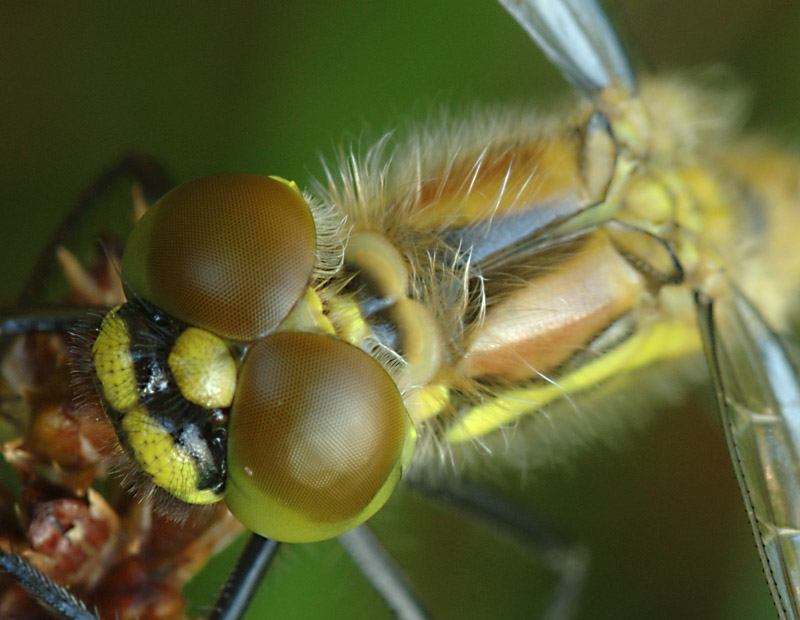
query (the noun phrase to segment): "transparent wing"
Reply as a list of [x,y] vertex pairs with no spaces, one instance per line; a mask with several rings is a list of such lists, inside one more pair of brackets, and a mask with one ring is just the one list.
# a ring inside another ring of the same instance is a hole
[[631,92],[636,91],[636,82],[628,60],[611,25],[599,5],[593,0],[498,0],[520,24],[571,84],[581,90],[590,94],[612,84]]
[[698,315],[706,353],[712,375],[729,449],[770,589],[780,617],[784,619],[800,619],[800,381],[796,370],[779,339],[752,305],[736,289],[730,288],[723,297],[710,302],[698,296]]

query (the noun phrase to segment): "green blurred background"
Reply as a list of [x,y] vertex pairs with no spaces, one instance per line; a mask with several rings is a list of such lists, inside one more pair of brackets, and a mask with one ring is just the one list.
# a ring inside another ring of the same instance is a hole
[[[465,106],[467,102],[532,101],[545,105],[567,89],[521,30],[493,2],[478,0],[329,2],[306,0],[284,3],[123,3],[0,2],[0,181],[3,185],[0,299],[12,300],[51,228],[93,176],[127,149],[135,148],[160,158],[177,181],[216,171],[248,171],[294,178],[302,185],[320,171],[319,154],[330,155],[343,137],[367,144],[400,121],[426,117],[433,108]],[[519,489],[518,498],[586,543],[593,556],[588,589],[580,604],[580,618],[774,618],[721,439],[712,417],[695,404],[711,397],[701,390],[664,411],[646,429],[615,450],[599,450],[580,456],[568,471],[528,472],[524,483],[510,474],[502,486]],[[797,144],[800,136],[800,9],[795,0],[717,3],[710,0],[626,1],[607,6],[640,67],[657,70],[723,61],[753,90],[753,123]],[[547,577],[510,544],[463,520],[443,514],[429,503],[400,495],[376,521],[440,618],[534,618],[546,595]],[[263,610],[253,610],[249,618],[384,618],[388,616],[335,543],[286,549],[262,592]],[[202,614],[222,576],[210,573],[194,591]]]

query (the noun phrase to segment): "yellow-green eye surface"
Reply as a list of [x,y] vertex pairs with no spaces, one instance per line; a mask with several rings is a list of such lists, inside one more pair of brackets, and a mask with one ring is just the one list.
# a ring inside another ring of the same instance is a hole
[[399,480],[413,444],[414,433],[397,387],[383,368],[360,349],[332,337],[304,332],[276,332],[260,341],[247,353],[240,375],[228,430],[228,479],[225,499],[234,514],[249,528],[262,535],[288,542],[306,542],[331,538],[365,521],[384,504]]
[[313,270],[316,234],[312,215],[304,198],[295,185],[279,178],[242,174],[221,174],[192,180],[172,190],[148,210],[129,238],[123,258],[122,272],[127,285],[139,296],[186,323],[202,328],[230,340],[251,341],[271,331],[285,318],[304,291]]

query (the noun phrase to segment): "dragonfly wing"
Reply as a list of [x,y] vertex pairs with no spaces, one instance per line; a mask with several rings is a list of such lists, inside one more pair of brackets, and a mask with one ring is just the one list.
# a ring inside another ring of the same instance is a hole
[[520,24],[543,51],[549,59],[575,87],[590,94],[612,84],[631,92],[636,90],[634,75],[626,56],[611,25],[599,5],[593,0],[498,0]]
[[723,297],[710,301],[698,294],[698,316],[706,354],[712,375],[718,404],[732,460],[772,595],[781,619],[800,619],[800,381],[796,370],[780,340],[753,306],[732,286]]

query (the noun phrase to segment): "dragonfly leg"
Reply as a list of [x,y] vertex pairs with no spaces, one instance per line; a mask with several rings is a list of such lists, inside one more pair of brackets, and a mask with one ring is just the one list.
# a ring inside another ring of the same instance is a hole
[[550,524],[500,495],[481,485],[463,480],[449,479],[434,483],[414,479],[408,483],[409,488],[446,506],[484,522],[510,538],[520,541],[540,563],[555,575],[557,583],[550,603],[542,616],[543,620],[566,620],[575,616],[588,569],[589,557],[587,549],[583,545],[568,540]]
[[426,620],[432,617],[399,566],[368,525],[364,524],[339,536],[339,541],[364,576],[381,596],[399,620]]
[[110,309],[105,306],[65,305],[32,305],[29,306],[0,307],[0,337],[22,334],[37,333],[69,332],[86,319],[87,314],[92,313],[101,315]]
[[36,568],[21,556],[13,552],[8,553],[0,549],[0,569],[9,574],[15,581],[32,595],[39,603],[47,606],[69,620],[99,620],[98,616],[88,610],[84,604],[65,588],[55,582]]
[[66,245],[87,217],[106,196],[116,188],[123,179],[129,179],[140,187],[147,202],[151,204],[172,187],[164,170],[152,157],[138,153],[132,152],[124,154],[115,162],[101,172],[95,180],[84,191],[52,234],[46,245],[38,257],[34,268],[27,280],[19,299],[20,304],[29,304],[41,300],[43,284],[46,280],[46,275],[52,270],[57,250],[60,246]]
[[242,617],[266,574],[280,546],[279,542],[258,535],[253,533],[242,551],[235,566],[218,598],[213,610],[207,620],[238,620]]

